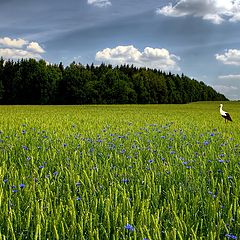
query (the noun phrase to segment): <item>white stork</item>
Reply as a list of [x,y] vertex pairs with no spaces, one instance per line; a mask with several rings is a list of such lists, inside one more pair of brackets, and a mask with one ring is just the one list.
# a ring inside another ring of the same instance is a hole
[[230,121],[232,121],[230,114],[227,112],[223,111],[222,106],[223,108],[223,104],[220,104],[220,112],[221,116],[225,119],[225,122]]

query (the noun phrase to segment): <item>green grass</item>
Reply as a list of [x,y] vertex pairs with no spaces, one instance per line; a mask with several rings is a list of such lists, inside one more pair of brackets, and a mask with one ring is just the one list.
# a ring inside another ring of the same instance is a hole
[[[240,126],[239,103],[225,102],[224,107],[231,115],[234,122],[225,124],[224,119],[219,115],[218,101],[183,105],[121,105],[93,106],[0,106],[0,113],[0,214],[0,239],[51,239],[84,239],[88,240],[147,239],[151,240],[166,239],[172,240],[177,239],[234,239],[234,235],[240,237],[240,209],[239,205],[240,185]],[[20,184],[25,184],[21,189]]]

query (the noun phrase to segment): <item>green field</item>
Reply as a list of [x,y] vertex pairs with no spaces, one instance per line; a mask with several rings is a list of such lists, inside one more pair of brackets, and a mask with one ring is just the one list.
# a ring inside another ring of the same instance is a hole
[[124,240],[197,239],[237,239],[240,235],[240,209],[239,205],[240,183],[240,103],[225,102],[223,108],[231,114],[233,122],[225,123],[219,112],[219,102],[205,102],[182,105],[117,105],[95,106],[0,106],[0,240],[40,239],[117,240]]

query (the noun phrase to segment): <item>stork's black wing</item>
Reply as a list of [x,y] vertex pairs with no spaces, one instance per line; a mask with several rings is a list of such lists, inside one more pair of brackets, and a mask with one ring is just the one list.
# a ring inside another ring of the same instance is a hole
[[226,119],[230,121],[232,121],[231,116],[230,117],[229,113],[226,113],[224,117]]

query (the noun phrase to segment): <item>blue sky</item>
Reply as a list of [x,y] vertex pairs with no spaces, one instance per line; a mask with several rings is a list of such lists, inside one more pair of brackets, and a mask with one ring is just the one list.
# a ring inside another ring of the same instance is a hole
[[56,0],[43,0],[39,1],[33,0],[0,0],[0,55],[7,59],[29,58],[44,59],[48,62],[53,63],[63,62],[65,66],[73,61],[85,64],[100,64],[101,62],[110,63],[114,65],[127,63],[145,67],[156,68],[179,74],[183,73],[188,76],[204,82],[231,99],[235,100],[240,98],[240,0],[116,0],[70,0],[66,1]]

